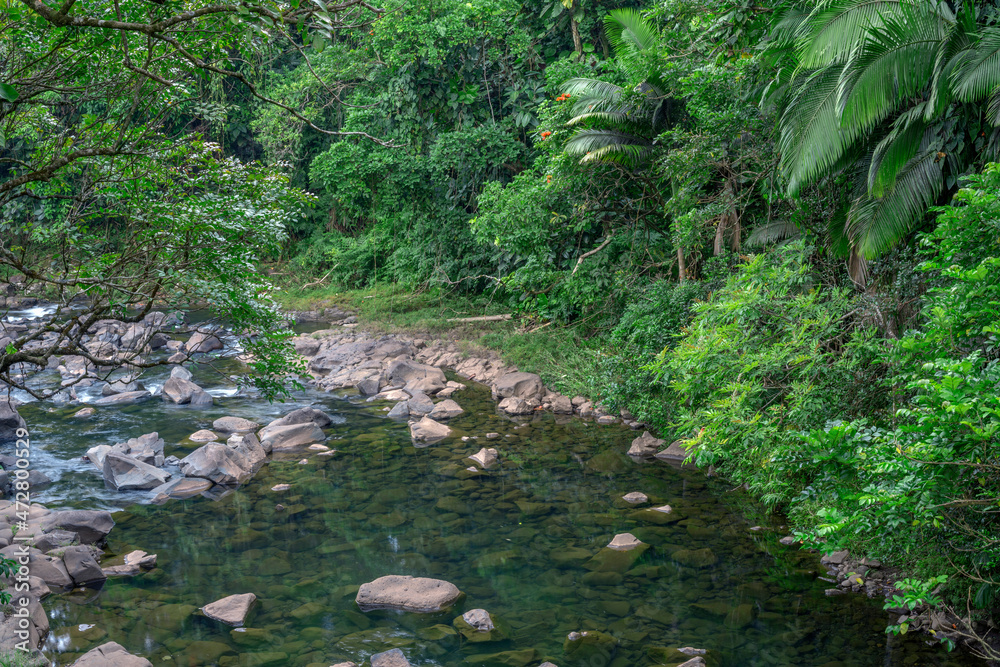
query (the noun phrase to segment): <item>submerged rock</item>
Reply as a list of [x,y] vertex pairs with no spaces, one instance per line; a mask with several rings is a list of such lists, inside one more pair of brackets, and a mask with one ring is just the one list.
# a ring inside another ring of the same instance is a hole
[[203,479],[190,477],[181,477],[153,489],[152,494],[154,503],[162,503],[169,499],[183,499],[192,497],[210,489],[214,486],[213,482],[207,479]]
[[607,546],[609,548],[618,551],[629,551],[643,545],[643,543],[630,533],[624,533],[622,534],[617,534]]
[[356,596],[356,601],[360,609],[365,612],[377,609],[393,609],[418,613],[428,613],[437,612],[451,606],[464,595],[453,583],[436,579],[398,575],[389,575],[361,585]]
[[234,627],[238,627],[243,625],[257,598],[253,593],[231,595],[204,606],[201,611],[208,617]]
[[71,665],[71,667],[152,667],[152,663],[148,660],[128,653],[121,645],[114,642],[108,642],[87,652]]
[[482,448],[480,451],[467,458],[477,463],[482,469],[487,469],[495,465],[498,460],[498,454],[496,449],[490,448]]
[[508,637],[508,633],[490,613],[483,609],[473,609],[454,619],[453,624],[454,628],[471,643],[478,643],[496,641],[500,641]]

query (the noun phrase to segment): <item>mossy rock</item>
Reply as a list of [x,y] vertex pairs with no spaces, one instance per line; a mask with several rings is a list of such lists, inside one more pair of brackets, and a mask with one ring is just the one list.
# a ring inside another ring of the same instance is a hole
[[641,544],[627,551],[620,551],[606,547],[602,549],[589,561],[584,563],[583,567],[594,572],[614,572],[623,573],[633,568],[636,562],[649,548],[649,544]]
[[538,653],[534,648],[526,649],[504,651],[495,653],[470,655],[466,657],[466,662],[472,665],[487,667],[527,667],[537,661]]
[[461,634],[465,639],[471,643],[479,643],[501,641],[510,637],[510,629],[508,624],[492,614],[488,615],[494,627],[490,631],[482,631],[472,626],[461,616],[456,617],[453,622],[454,629]]
[[563,646],[565,658],[564,662],[571,666],[603,667],[611,663],[618,643],[616,638],[609,634],[595,630],[588,630],[581,632],[573,632],[568,635]]

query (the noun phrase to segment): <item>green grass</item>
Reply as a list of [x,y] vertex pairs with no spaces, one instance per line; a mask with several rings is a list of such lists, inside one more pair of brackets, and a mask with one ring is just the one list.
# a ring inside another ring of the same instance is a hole
[[288,310],[316,310],[335,306],[356,312],[361,323],[370,329],[419,337],[451,340],[471,354],[477,348],[495,350],[508,362],[522,370],[539,374],[547,386],[570,396],[593,394],[593,381],[599,361],[601,337],[581,326],[563,326],[514,317],[511,321],[477,322],[448,322],[452,318],[466,318],[510,313],[506,306],[482,297],[473,298],[439,289],[413,291],[410,287],[392,284],[357,290],[344,290],[332,286],[311,290],[289,289],[277,294],[278,301]]

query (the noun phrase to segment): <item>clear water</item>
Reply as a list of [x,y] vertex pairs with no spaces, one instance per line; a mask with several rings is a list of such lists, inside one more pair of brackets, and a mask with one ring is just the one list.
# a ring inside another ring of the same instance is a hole
[[[31,426],[35,466],[57,480],[38,496],[51,507],[121,508],[108,548],[112,554],[137,549],[158,554],[158,568],[136,577],[109,580],[102,588],[49,597],[45,604],[53,627],[45,649],[59,665],[68,664],[88,649],[112,639],[157,665],[326,666],[348,659],[361,663],[374,653],[399,646],[415,666],[537,665],[547,659],[562,667],[641,666],[663,664],[661,648],[689,646],[709,649],[712,665],[838,666],[979,665],[974,659],[925,645],[919,636],[887,638],[881,603],[856,595],[827,598],[817,555],[779,546],[777,527],[752,533],[746,513],[756,511],[740,493],[694,470],[680,470],[661,463],[640,465],[624,456],[634,432],[544,413],[521,423],[498,416],[486,389],[474,386],[454,396],[467,412],[452,422],[455,437],[422,449],[412,447],[406,424],[388,421],[381,406],[354,397],[308,392],[285,404],[270,404],[240,394],[222,398],[208,411],[152,401],[122,408],[102,408],[87,421],[70,417],[80,407],[33,403],[20,410]],[[219,499],[197,498],[149,506],[147,493],[120,494],[106,490],[97,470],[79,458],[89,447],[156,431],[168,442],[166,453],[181,456],[197,446],[185,437],[227,413],[264,423],[301,405],[315,405],[340,418],[328,431],[335,456],[298,455],[268,463],[249,484]],[[353,599],[358,585],[389,573],[449,579],[467,595],[459,607],[438,616],[358,611]],[[652,547],[621,573],[589,578],[588,562],[617,533],[629,531]],[[229,594],[253,592],[261,599],[244,633],[195,615],[196,608]],[[461,611],[483,607],[505,622],[510,638],[494,643],[468,643],[445,629]],[[668,504],[687,519],[666,525],[652,524],[619,499],[630,491],[644,491],[655,505]],[[567,657],[562,646],[567,633],[584,630],[605,632],[618,640],[613,649]],[[485,475],[469,474],[463,458],[488,445],[499,449],[502,465]],[[220,371],[198,369],[196,380],[218,396],[235,393],[224,361]],[[704,568],[682,566],[675,553],[708,548],[718,563]],[[151,386],[163,381],[163,372],[143,379]],[[289,492],[270,491],[279,482],[293,485]],[[487,442],[491,430],[504,436]]]

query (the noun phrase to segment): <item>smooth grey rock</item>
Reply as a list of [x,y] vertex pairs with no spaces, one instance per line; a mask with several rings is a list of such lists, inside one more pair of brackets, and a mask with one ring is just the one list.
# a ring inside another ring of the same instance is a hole
[[103,467],[103,473],[106,485],[111,488],[118,491],[141,490],[149,490],[161,485],[171,477],[169,473],[131,457],[117,454],[112,452],[105,457]]
[[147,391],[136,391],[132,392],[126,392],[101,398],[93,401],[90,405],[101,407],[106,406],[125,405],[138,403],[152,398],[152,394]]
[[461,591],[452,583],[436,579],[398,575],[389,575],[361,585],[355,600],[363,612],[378,609],[393,609],[418,613],[431,613],[440,611],[451,606],[462,597]]
[[633,505],[644,504],[649,500],[647,495],[641,492],[631,492],[621,497],[623,498],[621,499],[628,503]]
[[50,532],[56,528],[77,533],[82,543],[87,544],[99,544],[104,540],[115,524],[109,512],[92,510],[65,510],[52,512],[43,518],[42,527],[44,532]]
[[89,651],[73,663],[70,667],[152,667],[152,663],[148,660],[128,653],[121,645],[114,642],[108,642]]
[[194,442],[206,443],[207,442],[217,441],[220,438],[217,434],[210,430],[202,429],[188,436],[188,439]]
[[408,419],[410,415],[408,407],[407,401],[400,401],[388,412],[387,417],[394,419]]
[[127,392],[145,391],[146,389],[142,382],[134,381],[129,382],[122,380],[116,380],[104,385],[102,389],[102,396],[111,396]]
[[207,404],[212,404],[212,398],[200,387],[191,381],[175,377],[171,377],[165,383],[163,387],[162,394],[165,400],[169,400],[177,404],[205,405],[207,396]]
[[243,418],[231,416],[224,416],[213,421],[213,429],[219,432],[229,434],[236,433],[255,432],[261,428],[258,423]]
[[239,433],[230,436],[227,441],[226,446],[233,449],[240,454],[250,463],[252,472],[258,470],[267,460],[267,454],[256,435],[252,433]]
[[215,328],[204,328],[196,331],[185,344],[185,348],[188,354],[205,353],[218,350],[223,349],[223,344],[220,338],[216,334]]
[[483,632],[488,632],[493,630],[495,626],[490,616],[489,612],[483,609],[474,609],[463,613],[462,618],[468,625],[477,630]]
[[182,380],[192,381],[193,377],[192,373],[188,370],[180,366],[174,366],[171,370],[170,377]]
[[552,411],[556,414],[573,414],[574,409],[570,398],[559,394],[552,402]]
[[357,389],[362,396],[373,396],[378,394],[380,389],[379,376],[371,376],[360,381],[355,385]]
[[440,421],[455,417],[465,412],[456,402],[450,399],[447,399],[435,405],[428,416],[432,419]]
[[250,463],[239,452],[221,443],[209,443],[199,448],[181,460],[179,466],[181,471],[185,476],[209,479],[217,484],[228,485],[238,485],[248,480],[252,475]]
[[435,421],[425,416],[419,421],[410,424],[411,436],[413,440],[427,443],[436,442],[449,436],[451,432],[450,427]]
[[434,404],[430,397],[424,393],[419,391],[413,391],[410,398],[407,401],[407,406],[411,415],[416,416],[428,415],[434,408]]
[[234,627],[241,627],[245,622],[247,617],[257,598],[253,593],[231,595],[204,606],[201,611],[208,617]]
[[182,499],[189,498],[202,493],[212,488],[214,484],[211,480],[192,477],[180,477],[169,482],[152,490],[153,502],[161,503],[169,499]]
[[88,546],[71,546],[64,549],[63,561],[69,575],[78,586],[105,580],[106,576],[94,557],[93,550]]
[[510,397],[525,399],[540,399],[544,392],[544,386],[539,376],[533,373],[521,372],[511,372],[498,378],[492,389],[493,400],[498,400]]
[[332,419],[330,415],[318,409],[311,407],[304,407],[295,410],[269,423],[266,428],[298,424],[312,423],[321,428],[326,428],[332,424]]
[[417,390],[431,395],[446,387],[447,381],[443,371],[439,368],[423,364],[410,360],[398,360],[391,363],[385,375],[390,386],[404,386],[408,389]]
[[87,450],[86,455],[92,464],[102,471],[104,466],[104,460],[107,455],[113,451],[112,445],[98,445]]
[[266,452],[292,451],[316,443],[322,443],[326,441],[326,436],[318,425],[310,421],[303,423],[274,426],[270,425],[260,431],[260,443]]
[[682,445],[682,441],[678,440],[672,443],[665,449],[659,452],[655,455],[657,459],[678,462],[682,462],[687,459],[689,455],[689,451]]

